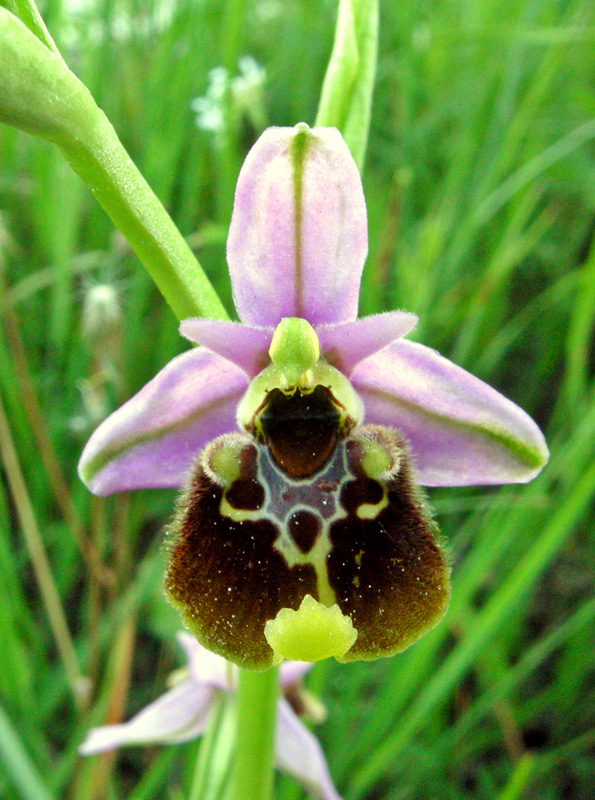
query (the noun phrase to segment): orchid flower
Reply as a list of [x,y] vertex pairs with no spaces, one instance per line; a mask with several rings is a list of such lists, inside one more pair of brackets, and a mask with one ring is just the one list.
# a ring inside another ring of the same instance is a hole
[[[123,746],[182,743],[198,737],[204,733],[221,692],[234,692],[236,676],[224,659],[206,650],[188,633],[180,632],[177,639],[185,652],[187,661],[184,677],[163,695],[125,723],[98,727],[90,730],[78,751],[83,755],[91,755]],[[275,739],[275,762],[278,769],[294,778],[311,794],[320,800],[340,800],[331,780],[324,755],[316,737],[302,723],[283,693],[277,702],[277,721]],[[280,689],[291,697],[312,664],[301,662],[285,661],[280,670]]]
[[357,319],[359,285],[367,250],[366,207],[358,171],[337,129],[268,128],[249,153],[239,176],[227,248],[235,304],[241,323],[204,319],[187,319],[179,326],[182,335],[201,346],[174,358],[150,383],[99,426],[85,448],[80,465],[80,476],[96,494],[150,487],[185,487],[172,528],[171,558],[165,582],[166,593],[188,629],[209,649],[246,668],[263,669],[286,658],[312,660],[333,656],[343,661],[375,658],[401,651],[442,619],[449,599],[449,569],[420,487],[528,482],[547,462],[548,452],[542,433],[524,411],[490,387],[429,348],[403,338],[417,324],[415,314],[395,311]]

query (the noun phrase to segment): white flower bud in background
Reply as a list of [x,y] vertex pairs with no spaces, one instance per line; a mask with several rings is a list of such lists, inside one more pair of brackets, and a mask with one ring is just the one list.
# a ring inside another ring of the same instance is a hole
[[115,5],[107,16],[102,12],[103,0],[64,0],[64,13],[61,22],[61,46],[78,53],[87,43],[100,44],[108,38],[121,42],[127,42],[132,39],[145,39],[165,31],[171,25],[176,9],[175,3],[170,0],[155,0],[150,4],[129,8],[124,4]]
[[264,96],[264,86],[266,78],[266,69],[258,64],[252,56],[243,56],[239,61],[240,75],[233,78],[231,82],[231,100],[235,111],[238,116],[246,116],[257,130],[261,130],[266,124],[263,104]]
[[432,30],[430,25],[425,22],[421,22],[413,28],[411,36],[411,42],[414,50],[421,52],[426,52],[430,47],[432,43]]
[[98,284],[89,288],[85,293],[82,319],[83,335],[93,352],[103,350],[107,347],[112,350],[120,332],[122,316],[120,302],[116,289],[110,284]]
[[266,78],[266,71],[252,56],[243,56],[239,61],[239,74],[231,79],[225,67],[217,66],[209,72],[207,90],[205,95],[195,98],[190,105],[191,109],[195,114],[195,124],[200,129],[213,134],[213,143],[217,148],[222,148],[230,128],[237,128],[243,119],[247,119],[259,134],[266,126],[266,115],[264,107],[264,86]]
[[84,292],[82,319],[82,334],[92,358],[89,376],[81,381],[79,385],[82,403],[81,413],[70,419],[70,428],[78,434],[82,434],[95,427],[113,410],[114,402],[118,401],[122,393],[122,380],[119,363],[122,322],[122,310],[119,295],[115,286],[109,283],[99,283],[86,286]]
[[278,0],[259,0],[252,9],[252,12],[259,23],[265,24],[277,20],[281,15],[283,11],[283,4]]
[[195,123],[197,127],[208,132],[215,134],[215,139],[225,131],[225,120],[224,107],[228,81],[227,70],[223,67],[216,67],[208,72],[208,85],[206,94],[193,100],[190,105],[192,110],[196,113]]
[[92,379],[84,379],[79,382],[78,386],[81,396],[82,409],[80,413],[71,417],[69,421],[69,427],[77,435],[87,435],[89,431],[94,429],[110,413],[105,388],[105,383],[99,374]]

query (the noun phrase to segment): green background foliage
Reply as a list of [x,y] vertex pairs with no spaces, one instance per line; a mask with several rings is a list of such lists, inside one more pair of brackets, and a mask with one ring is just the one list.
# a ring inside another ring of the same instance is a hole
[[[593,331],[595,315],[595,7],[590,0],[381,1],[379,60],[364,177],[371,242],[360,306],[361,314],[401,307],[420,315],[413,335],[489,382],[532,414],[545,430],[553,458],[541,477],[524,488],[433,490],[429,494],[453,560],[453,601],[445,621],[410,650],[389,660],[344,666],[328,661],[315,666],[308,683],[328,707],[328,720],[317,729],[339,791],[346,800],[512,800],[522,798],[589,800],[595,781],[595,628],[593,515],[595,430]],[[83,761],[76,751],[88,726],[127,718],[164,691],[167,676],[181,661],[174,637],[180,622],[162,598],[163,532],[172,511],[173,492],[143,492],[100,500],[89,495],[76,476],[77,458],[92,428],[184,348],[173,314],[101,209],[51,145],[0,127],[0,357],[2,469],[0,473],[0,759],[0,799],[109,798],[181,800],[190,796],[199,742],[173,747],[139,748]],[[105,0],[73,4],[48,0],[41,12],[67,62],[105,111],[136,164],[187,238],[233,316],[224,245],[238,170],[260,123],[229,110],[228,135],[222,143],[196,125],[189,103],[207,90],[209,69],[223,65],[235,76],[239,57],[250,54],[266,68],[263,124],[313,123],[333,37],[336,7],[330,0],[171,0]],[[83,310],[91,289],[102,283],[116,288],[122,314],[108,330],[84,336]],[[275,787],[279,800],[298,800],[300,789],[283,777]]]

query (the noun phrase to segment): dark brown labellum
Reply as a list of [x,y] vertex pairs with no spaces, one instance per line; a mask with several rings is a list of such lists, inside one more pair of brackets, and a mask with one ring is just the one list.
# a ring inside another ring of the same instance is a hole
[[362,426],[353,430],[328,389],[321,386],[310,392],[287,395],[276,389],[266,399],[251,433],[233,436],[238,466],[231,479],[219,478],[214,467],[216,449],[231,447],[229,437],[222,437],[209,446],[197,464],[181,499],[173,532],[170,563],[165,580],[166,593],[187,626],[203,645],[245,668],[264,669],[272,664],[273,652],[264,635],[264,626],[284,608],[297,609],[307,593],[326,606],[338,605],[342,613],[350,617],[358,633],[355,643],[341,660],[370,659],[402,651],[437,623],[446,610],[449,596],[448,569],[428,507],[412,476],[405,443],[396,431],[378,426]]

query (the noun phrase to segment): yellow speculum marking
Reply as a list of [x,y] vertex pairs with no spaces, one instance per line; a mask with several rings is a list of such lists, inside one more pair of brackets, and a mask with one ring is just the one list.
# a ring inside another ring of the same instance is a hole
[[357,509],[356,514],[359,519],[368,520],[375,519],[378,515],[388,504],[388,499],[386,491],[382,499],[377,504],[361,504]]
[[329,583],[326,562],[326,558],[332,546],[324,530],[319,535],[314,545],[308,553],[302,553],[288,537],[280,536],[273,545],[283,557],[290,568],[296,565],[309,564],[313,567],[316,573],[317,587],[317,592],[320,602],[327,606],[333,605],[336,601],[336,596]]
[[225,497],[221,498],[220,507],[220,511],[221,515],[229,518],[235,522],[252,521],[259,520],[262,516],[262,512],[258,510],[237,509],[231,506]]

